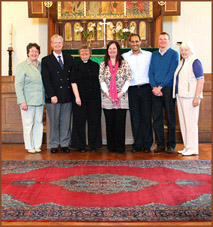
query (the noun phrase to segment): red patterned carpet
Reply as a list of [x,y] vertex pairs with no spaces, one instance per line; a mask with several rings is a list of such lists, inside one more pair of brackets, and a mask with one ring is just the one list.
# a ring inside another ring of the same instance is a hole
[[211,221],[211,161],[198,160],[172,161],[153,161],[148,161],[3,161],[2,164],[3,169],[2,174],[2,220],[7,221],[171,221]]

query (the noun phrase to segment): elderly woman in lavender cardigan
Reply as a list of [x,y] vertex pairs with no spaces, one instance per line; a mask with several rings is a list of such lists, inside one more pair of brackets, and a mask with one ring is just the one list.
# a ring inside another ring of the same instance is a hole
[[204,76],[202,65],[200,61],[196,56],[194,51],[194,47],[192,42],[183,42],[180,47],[180,53],[182,58],[175,72],[174,76],[173,93],[173,97],[177,97],[177,103],[180,125],[184,146],[183,150],[177,152],[185,156],[192,155],[198,155],[199,151],[198,146],[198,128],[199,108],[200,102],[203,97],[202,90],[203,92]]

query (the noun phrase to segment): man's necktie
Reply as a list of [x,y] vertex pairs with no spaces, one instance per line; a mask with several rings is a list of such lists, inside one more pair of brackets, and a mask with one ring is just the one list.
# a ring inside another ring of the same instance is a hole
[[64,69],[64,65],[61,59],[61,56],[58,56],[60,67],[61,65],[62,71]]

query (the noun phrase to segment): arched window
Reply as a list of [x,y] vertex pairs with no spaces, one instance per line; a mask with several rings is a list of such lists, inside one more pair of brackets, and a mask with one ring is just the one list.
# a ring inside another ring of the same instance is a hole
[[[118,27],[122,27],[120,28],[123,29],[123,23],[120,21],[119,20],[116,24],[116,28]],[[120,40],[119,36],[116,34],[116,40]]]
[[64,28],[65,34],[64,33],[65,41],[72,41],[72,32],[71,25],[68,21],[65,25],[65,30]]
[[146,40],[146,24],[143,20],[141,23],[140,21],[139,28],[139,34],[141,38],[141,40]]
[[76,30],[78,30],[81,25],[79,22],[76,22],[74,25],[74,40],[77,41],[81,41],[81,33],[80,32],[76,32]]

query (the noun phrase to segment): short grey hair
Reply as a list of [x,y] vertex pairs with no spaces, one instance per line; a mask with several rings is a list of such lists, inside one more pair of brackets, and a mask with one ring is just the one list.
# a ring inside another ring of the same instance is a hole
[[51,38],[51,42],[53,42],[55,38],[57,38],[61,39],[62,43],[63,41],[63,37],[57,34],[54,34]]
[[185,46],[189,47],[189,48],[192,53],[196,53],[195,52],[194,44],[190,41],[185,41],[181,43],[180,48],[183,47],[187,47]]
[[80,55],[80,50],[85,49],[89,49],[90,55],[92,55],[92,51],[90,47],[88,45],[85,44],[81,45],[78,51]]

